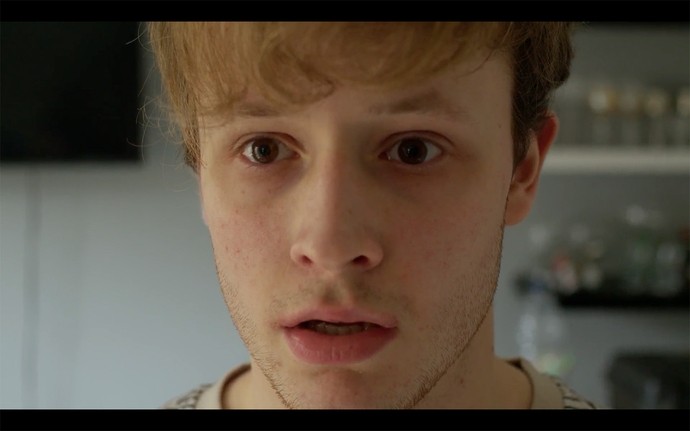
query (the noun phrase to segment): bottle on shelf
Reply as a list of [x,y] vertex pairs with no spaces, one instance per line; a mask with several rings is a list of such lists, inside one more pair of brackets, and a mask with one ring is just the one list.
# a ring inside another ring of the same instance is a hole
[[686,148],[690,147],[690,87],[686,87],[679,88],[676,98],[676,105],[675,114],[673,120],[673,136],[673,146],[677,148]]
[[623,146],[637,147],[642,144],[642,132],[641,130],[643,111],[644,90],[642,85],[634,81],[629,81],[621,86],[619,97],[620,125],[620,141]]
[[588,96],[588,105],[592,115],[591,124],[592,130],[591,143],[596,147],[610,147],[614,140],[614,116],[618,108],[618,93],[616,89],[612,84],[603,81],[592,84]]
[[562,310],[558,305],[556,299],[547,282],[539,277],[531,277],[526,293],[523,297],[523,308],[518,323],[516,338],[520,356],[533,364],[537,370],[562,378],[566,377],[574,365],[574,356],[569,346],[566,324],[562,315]]
[[646,114],[648,118],[648,135],[647,137],[648,145],[652,147],[663,147],[667,145],[668,141],[667,119],[670,107],[670,98],[668,92],[659,87],[650,87],[645,95],[644,108]]

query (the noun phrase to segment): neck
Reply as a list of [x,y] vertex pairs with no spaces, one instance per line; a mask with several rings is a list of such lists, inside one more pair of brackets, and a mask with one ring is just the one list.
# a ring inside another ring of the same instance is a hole
[[494,352],[494,344],[493,305],[478,330],[463,354],[439,381],[436,385],[417,407],[421,408],[438,409],[446,408],[453,409],[499,409],[503,408],[516,409],[530,408],[531,400],[531,386],[525,374],[505,361],[497,357]]

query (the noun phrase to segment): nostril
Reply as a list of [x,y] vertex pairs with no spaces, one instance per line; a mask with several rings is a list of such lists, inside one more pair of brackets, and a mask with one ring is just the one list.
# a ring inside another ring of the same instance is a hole
[[362,255],[361,255],[357,257],[351,261],[355,264],[360,265],[365,265],[367,264],[369,260],[366,256]]
[[338,244],[323,244],[318,247],[303,241],[295,244],[290,248],[290,258],[293,263],[304,270],[323,270],[332,273],[349,270],[365,271],[376,267],[380,262],[382,258],[382,251],[377,247],[372,247],[362,246],[363,250],[350,250],[343,248]]

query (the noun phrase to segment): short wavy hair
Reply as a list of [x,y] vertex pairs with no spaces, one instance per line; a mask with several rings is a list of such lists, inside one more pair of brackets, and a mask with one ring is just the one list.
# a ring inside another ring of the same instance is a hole
[[245,22],[150,22],[148,26],[149,39],[167,96],[170,110],[184,143],[185,162],[197,172],[200,161],[199,138],[199,117],[231,112],[234,104],[244,97],[248,88],[255,89],[270,102],[277,105],[306,104],[327,96],[339,85],[354,84],[392,88],[423,79],[482,50],[500,50],[508,53],[513,73],[512,116],[511,130],[514,143],[513,161],[514,167],[523,159],[530,141],[530,134],[539,129],[547,114],[553,92],[568,78],[573,54],[571,34],[575,24],[565,22]]

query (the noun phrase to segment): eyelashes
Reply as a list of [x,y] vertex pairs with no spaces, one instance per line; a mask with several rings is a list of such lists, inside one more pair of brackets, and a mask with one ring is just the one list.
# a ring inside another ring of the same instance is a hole
[[259,136],[243,144],[241,155],[251,163],[258,164],[269,164],[297,155],[297,153],[289,149],[286,144],[279,140],[268,136]]
[[[418,133],[396,136],[379,156],[380,159],[386,160],[406,165],[423,165],[443,155],[443,150],[435,141]],[[299,153],[295,151],[282,139],[270,134],[253,136],[240,145],[240,156],[251,165],[266,167],[286,159],[299,158]]]
[[395,145],[389,150],[384,153],[388,160],[392,160],[411,165],[416,165],[424,163],[434,159],[443,153],[440,148],[429,140],[422,137],[414,136],[400,138]]

